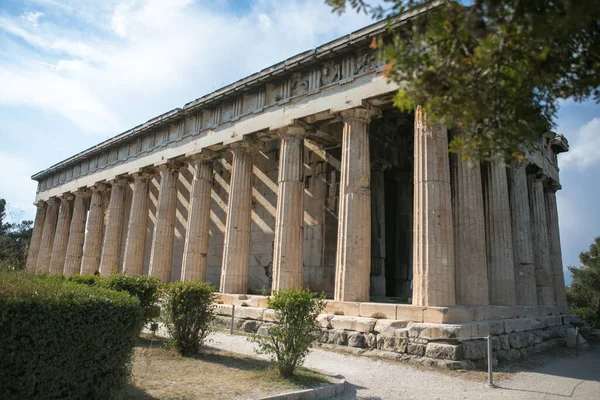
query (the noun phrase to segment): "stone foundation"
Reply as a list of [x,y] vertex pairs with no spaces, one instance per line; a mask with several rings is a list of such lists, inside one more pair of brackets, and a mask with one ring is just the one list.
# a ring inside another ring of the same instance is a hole
[[[321,329],[318,340],[321,346],[363,355],[436,366],[451,369],[466,369],[487,365],[487,346],[485,338],[491,334],[494,356],[493,363],[515,361],[554,347],[565,346],[568,327],[580,321],[578,317],[562,313],[557,307],[420,307],[399,304],[338,302],[327,300],[325,311],[318,319]],[[267,298],[262,296],[222,295],[217,308],[218,316],[215,323],[219,328],[230,329],[232,310],[234,314],[234,330],[249,333],[267,334],[269,327],[276,323],[276,311],[266,308]]]

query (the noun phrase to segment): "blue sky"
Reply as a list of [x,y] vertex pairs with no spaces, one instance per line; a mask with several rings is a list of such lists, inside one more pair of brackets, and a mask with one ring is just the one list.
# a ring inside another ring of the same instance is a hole
[[[89,1],[67,0],[3,0],[0,4],[0,170],[0,197],[8,199],[12,219],[33,219],[35,183],[29,179],[32,174],[140,123],[304,50],[312,48],[371,23],[369,17],[350,12],[341,17],[331,13],[322,0],[267,0],[249,1],[227,0],[200,1],[184,0],[107,0]],[[587,249],[595,235],[600,235],[600,107],[592,102],[578,103],[566,100],[560,109],[557,131],[565,134],[571,145],[571,152],[560,159],[563,189],[558,195],[564,265],[578,264],[578,253]]]

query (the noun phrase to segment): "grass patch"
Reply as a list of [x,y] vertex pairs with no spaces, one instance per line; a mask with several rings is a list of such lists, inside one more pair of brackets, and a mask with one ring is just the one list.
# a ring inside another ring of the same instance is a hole
[[177,351],[170,349],[164,340],[147,336],[139,339],[134,351],[131,383],[123,394],[123,398],[136,400],[161,399],[245,399],[277,394],[282,392],[316,387],[329,383],[328,377],[301,367],[295,377],[288,379],[281,378],[268,361],[223,351],[208,349],[201,354],[189,357],[180,356]]

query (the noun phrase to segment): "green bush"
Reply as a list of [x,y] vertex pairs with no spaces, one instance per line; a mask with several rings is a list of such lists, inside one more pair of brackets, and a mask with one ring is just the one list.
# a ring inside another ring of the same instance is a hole
[[130,295],[99,287],[77,284],[59,277],[21,273],[2,273],[0,277],[0,399],[106,399],[114,397],[130,376],[130,365],[133,346],[142,324],[142,313],[138,300]]
[[144,318],[144,323],[157,319],[160,315],[160,307],[158,306],[159,290],[161,286],[160,280],[155,277],[146,275],[134,276],[129,276],[119,273],[105,278],[97,279],[97,285],[118,291],[124,291],[139,299]]
[[258,344],[257,353],[262,354],[268,354],[275,363],[280,375],[286,378],[292,376],[297,366],[302,365],[316,339],[316,334],[320,329],[316,322],[317,317],[325,306],[324,297],[308,290],[296,289],[285,291],[277,291],[268,300],[268,307],[276,311],[278,323],[268,329],[268,337],[262,337],[256,334],[252,335],[250,340]]
[[197,354],[206,337],[211,331],[211,323],[215,317],[214,304],[216,300],[215,289],[210,283],[196,281],[188,281],[184,282],[174,282],[163,286],[163,307],[167,329],[173,345],[182,355]]

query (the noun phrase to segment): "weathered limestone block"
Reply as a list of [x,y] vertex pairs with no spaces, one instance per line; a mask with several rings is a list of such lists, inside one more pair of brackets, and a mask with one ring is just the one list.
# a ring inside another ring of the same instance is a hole
[[69,237],[73,206],[74,195],[70,194],[66,194],[61,197],[61,204],[57,222],[56,231],[53,244],[49,270],[50,274],[63,274],[66,254]]
[[124,222],[125,200],[126,187],[128,183],[126,179],[120,178],[111,182],[110,202],[108,206],[106,227],[105,231],[99,270],[101,276],[109,276],[114,273],[118,272],[121,250],[123,226]]
[[462,343],[463,351],[464,359],[475,360],[487,358],[487,341],[483,340],[473,340],[471,341],[467,341]]
[[317,318],[317,324],[323,328],[330,329],[332,329],[331,320],[334,316],[335,315],[329,314],[320,314]]
[[366,347],[366,339],[364,334],[363,333],[355,332],[349,332],[347,336],[348,344],[347,344],[349,347],[364,348]]
[[412,324],[409,328],[409,336],[427,340],[450,339],[471,339],[486,336],[490,333],[488,324],[484,322],[485,323],[467,323],[458,325],[442,324],[429,324],[425,323],[419,324]]
[[252,205],[252,145],[247,142],[234,142],[231,146],[233,156],[228,208],[225,234],[220,286],[220,292],[243,294],[247,292],[248,284],[248,271],[250,252],[251,217]]
[[247,319],[258,320],[263,320],[263,316],[265,309],[253,307],[235,307],[235,318]]
[[304,213],[303,200],[304,196],[303,171],[303,138],[306,133],[304,128],[297,126],[289,126],[279,131],[281,138],[278,177],[277,206],[273,258],[273,270],[272,291],[285,290],[293,288],[301,288],[303,283],[302,271],[303,267],[303,254],[304,236],[303,232],[304,220]]
[[561,245],[558,218],[558,212],[557,208],[555,188],[551,188],[545,192],[545,203],[549,237],[550,257],[551,268],[553,273],[553,280],[556,299],[556,304],[560,307],[567,307],[566,291],[563,270]]
[[581,325],[583,321],[582,320],[580,316],[576,315],[565,315],[563,316],[562,317],[562,325],[573,325],[578,326],[576,325]]
[[370,180],[370,162],[368,124],[374,113],[372,109],[356,108],[340,113],[344,120],[339,201],[337,249],[336,258],[336,273],[334,293],[334,299],[340,301],[369,301],[370,297],[371,249],[371,203]]
[[504,334],[502,335],[497,336],[500,344],[500,348],[503,350],[509,350],[510,348],[509,335]]
[[490,292],[490,304],[497,305],[516,305],[514,261],[511,220],[506,169],[501,163],[483,164],[482,178],[484,191],[484,199],[488,269]]
[[426,349],[425,356],[433,358],[436,358],[452,360],[458,360],[462,358],[463,354],[463,350],[462,345],[447,344],[441,343],[427,343]]
[[422,344],[409,342],[407,345],[407,353],[418,356],[424,356],[426,351],[427,346],[426,344]]
[[514,257],[515,265],[515,285],[517,304],[522,305],[534,306],[537,305],[537,300],[534,259],[533,250],[533,241],[531,231],[531,217],[529,205],[529,198],[525,166],[518,166],[507,170],[508,184],[511,213],[511,219]]
[[82,262],[80,274],[85,275],[93,274],[99,270],[101,258],[104,230],[104,198],[103,193],[107,187],[103,184],[96,184],[91,188],[92,194],[87,221],[86,233],[84,243]]
[[75,199],[72,218],[71,220],[69,237],[67,247],[65,259],[64,272],[65,275],[77,275],[80,273],[83,254],[83,248],[85,236],[85,230],[87,215],[87,199],[90,195],[88,191],[83,190],[75,192]]
[[566,343],[568,348],[575,348],[576,346],[576,341],[578,344],[579,348],[588,348],[589,346],[588,342],[579,334],[577,334],[575,329],[570,327],[567,331]]
[[360,316],[363,317],[379,318],[396,319],[397,304],[375,303],[365,302],[360,304],[359,309]]
[[375,324],[377,320],[373,318],[355,317],[338,316],[334,316],[331,320],[331,324],[334,329],[338,330],[342,330],[355,331],[365,333],[369,333],[373,332]]
[[40,201],[35,203],[37,209],[35,219],[34,226],[30,242],[27,259],[26,266],[27,271],[32,272],[36,272],[37,261],[42,239],[45,218],[46,216],[47,205],[45,201]]
[[532,175],[528,175],[528,182],[530,207],[532,218],[532,232],[534,248],[534,256],[538,303],[541,306],[551,306],[555,304],[555,296],[552,267],[550,263],[550,252],[548,240],[549,238],[543,187],[542,176]]
[[425,307],[408,305],[397,305],[396,310],[396,315],[395,319],[400,320],[410,321],[417,322],[424,322],[424,313]]
[[187,281],[200,280],[205,281],[208,250],[210,221],[211,199],[211,192],[213,184],[213,173],[212,160],[215,154],[211,152],[204,151],[198,155],[191,161],[194,171],[190,196],[190,200],[188,222],[185,241],[182,265],[182,280]]
[[160,185],[152,245],[149,266],[149,275],[154,276],[164,282],[170,282],[171,278],[174,239],[174,232],[176,219],[177,203],[177,185],[179,178],[179,171],[182,166],[180,163],[169,162],[158,167],[160,174]]
[[342,330],[329,330],[328,335],[327,339],[328,339],[327,343],[332,344],[343,346],[347,345],[348,341],[348,333]]
[[233,305],[223,304],[216,304],[215,307],[215,313],[218,315],[232,316]]
[[130,276],[142,275],[144,262],[146,239],[146,235],[149,213],[149,182],[154,174],[147,172],[133,173],[134,183],[132,200],[123,261],[123,273]]
[[545,326],[537,320],[533,318],[520,318],[518,319],[514,319],[504,320],[504,325],[505,333],[510,334],[508,333],[528,331],[535,329],[540,329]]
[[375,325],[374,330],[376,332],[383,335],[394,335],[395,331],[400,328],[406,328],[408,321],[403,321],[387,319],[378,319]]
[[353,302],[344,302],[338,301],[326,300],[325,305],[325,312],[336,315],[353,316],[360,316],[360,305],[363,303]]
[[242,325],[241,330],[248,333],[253,333],[257,332],[260,326],[262,326],[262,322],[254,320],[245,320]]
[[504,350],[500,350],[495,353],[498,360],[512,362],[520,359],[521,357],[521,352],[515,349],[510,349],[506,350],[502,349]]
[[277,315],[277,311],[273,309],[265,309],[264,313],[263,314],[263,321],[273,322],[277,322],[279,319]]
[[456,270],[455,274],[456,284],[456,302],[460,305],[476,305],[485,306],[489,304],[488,277],[486,251],[484,213],[481,178],[481,170],[479,164],[473,165],[462,161],[458,155],[454,154],[451,159],[452,175],[452,197],[454,232],[454,249]]
[[34,270],[40,273],[48,273],[54,238],[58,217],[60,202],[57,198],[53,197],[47,201],[47,210],[45,218],[43,222],[44,226],[42,230],[42,237],[40,241],[40,247]]
[[272,323],[262,323],[256,332],[259,335],[265,336],[269,335],[269,332],[272,327],[276,325]]
[[[475,317],[475,309],[468,307],[427,307],[423,312],[423,321],[429,323],[451,323],[449,324],[468,322],[473,321]],[[397,319],[402,319],[398,317]]]
[[382,335],[378,335],[377,340],[377,349],[386,351],[390,351],[400,353],[406,353],[408,344],[408,339],[399,337]]
[[512,318],[516,318],[520,316],[520,307],[508,306],[490,306],[486,307],[477,307],[474,309],[475,315],[475,320],[478,321],[496,320]]
[[413,304],[419,306],[452,306],[456,304],[455,289],[454,241],[453,232],[450,179],[447,132],[446,127],[430,126],[427,122],[426,113],[423,107],[417,106],[415,111],[414,178],[414,246]]

